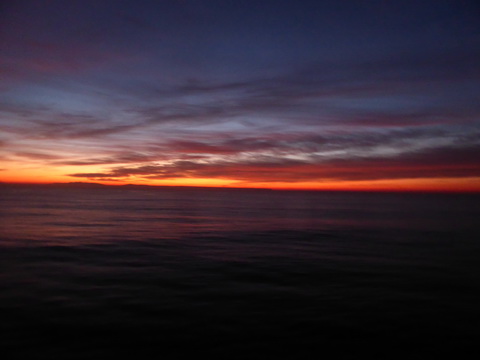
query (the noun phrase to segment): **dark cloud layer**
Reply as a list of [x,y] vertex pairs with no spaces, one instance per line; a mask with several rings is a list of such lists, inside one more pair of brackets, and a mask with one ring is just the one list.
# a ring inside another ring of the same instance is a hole
[[[411,178],[463,177],[480,176],[480,165],[477,157],[480,152],[480,142],[466,143],[456,148],[450,146],[438,147],[430,147],[417,151],[405,151],[394,155],[371,151],[363,154],[358,150],[373,147],[379,144],[358,143],[357,154],[354,149],[349,149],[346,153],[338,157],[326,156],[312,156],[301,160],[278,156],[253,156],[249,159],[234,158],[230,157],[218,160],[208,161],[202,159],[198,161],[186,160],[179,160],[160,165],[128,166],[118,167],[103,173],[76,173],[69,176],[98,180],[104,178],[127,178],[131,176],[136,176],[148,179],[165,179],[189,177],[194,178],[219,178],[235,180],[268,182],[283,181],[291,182],[312,181],[321,181],[334,179],[345,180],[365,180]],[[327,148],[340,149],[341,147],[326,143],[319,145]],[[221,154],[232,154],[226,150]],[[192,148],[197,149],[199,145],[195,144]],[[288,153],[284,149],[281,153]],[[209,155],[217,152],[208,152]]]

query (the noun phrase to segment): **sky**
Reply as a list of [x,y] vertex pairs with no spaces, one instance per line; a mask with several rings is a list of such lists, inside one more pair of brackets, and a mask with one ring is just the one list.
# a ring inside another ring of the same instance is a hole
[[92,182],[109,184],[190,185],[196,186],[255,187],[278,189],[480,191],[480,5],[476,1],[418,0],[389,1],[175,0],[2,0],[0,7],[0,182]]

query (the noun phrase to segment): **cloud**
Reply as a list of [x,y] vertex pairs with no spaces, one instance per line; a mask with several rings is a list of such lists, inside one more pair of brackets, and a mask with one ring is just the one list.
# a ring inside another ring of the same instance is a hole
[[[155,142],[143,143],[118,143],[115,148],[107,144],[103,151],[108,153],[103,156],[93,156],[62,160],[54,163],[64,165],[97,165],[134,164],[149,163],[157,161],[191,160],[206,161],[234,161],[247,158],[294,158],[312,161],[316,161],[349,157],[360,157],[377,156],[383,150],[385,156],[414,150],[437,143],[454,142],[456,138],[438,128],[437,131],[413,128],[409,130],[395,130],[382,133],[373,131],[321,134],[315,134],[303,132],[296,132],[270,133],[262,135],[256,135],[252,133],[217,133],[183,136],[171,139],[159,139]],[[463,143],[475,143],[475,136],[468,140],[462,136]]]
[[[362,126],[416,126],[463,121],[478,117],[480,106],[473,105],[471,82],[480,78],[480,52],[472,50],[446,50],[441,52],[410,55],[401,54],[398,58],[378,58],[360,62],[356,60],[331,63],[320,62],[267,77],[258,77],[243,81],[214,81],[191,79],[169,87],[152,86],[148,83],[139,83],[132,90],[122,89],[135,99],[128,111],[151,124],[175,123],[182,124],[207,122],[212,123],[245,118],[268,119],[298,125],[308,123]],[[149,102],[140,105],[136,102],[148,98]],[[452,86],[456,90],[452,96]]]
[[99,157],[88,157],[77,160],[64,160],[53,163],[56,165],[83,166],[96,165],[111,165],[133,163],[142,163],[163,160],[167,160],[170,156],[163,154],[161,154],[160,151],[154,152],[146,153],[131,151],[125,151],[121,149],[119,151],[114,153],[109,156]]
[[92,140],[115,134],[127,132],[143,126],[142,124],[132,123],[114,123],[105,119],[100,118],[95,115],[85,114],[79,114],[60,112],[45,109],[36,111],[27,109],[15,111],[15,109],[9,109],[8,113],[18,113],[17,118],[19,121],[13,122],[5,121],[0,123],[0,129],[18,137],[41,140],[58,139],[78,139],[83,138]]
[[[9,130],[17,128],[22,133],[36,138],[55,139],[96,138],[125,133],[140,129],[151,129],[158,132],[165,125],[186,129],[190,124],[223,124],[230,121],[249,127],[260,127],[268,123],[280,126],[322,126],[381,127],[426,126],[476,121],[480,113],[480,106],[471,104],[472,89],[461,82],[478,78],[480,58],[479,51],[446,51],[435,54],[406,55],[396,58],[332,63],[320,62],[274,75],[252,78],[243,81],[181,80],[175,85],[161,85],[152,81],[131,79],[123,83],[95,83],[89,85],[90,92],[85,92],[83,101],[96,101],[100,99],[105,107],[102,114],[92,110],[85,110],[83,114],[61,110],[57,105],[42,104],[37,106],[5,102],[0,105],[0,110],[10,114],[33,122],[33,126],[10,126]],[[451,96],[452,82],[458,82],[455,96]],[[32,47],[49,48],[49,44],[37,43]],[[75,92],[67,83],[65,91]]]
[[[301,148],[301,146],[294,146],[275,152],[253,152],[239,151],[233,155],[229,151],[215,152],[203,158],[187,160],[175,160],[160,164],[156,162],[140,166],[120,166],[101,173],[76,173],[69,176],[93,179],[111,178],[126,179],[133,176],[145,179],[202,178],[216,178],[254,182],[289,182],[339,180],[369,180],[432,177],[451,177],[480,176],[480,165],[477,158],[480,150],[480,144],[478,140],[458,146],[451,143],[446,145],[427,145],[422,148],[410,148],[397,139],[390,139],[392,143],[400,146],[397,150],[386,154],[377,150],[386,145],[367,139],[355,142],[345,139],[339,139],[335,142],[329,142],[323,138],[304,137],[303,141],[312,143],[304,146],[319,147],[315,150],[324,150],[326,155],[291,151],[292,148]],[[342,141],[351,145],[349,151],[342,151]],[[229,154],[226,156],[215,157],[219,154]],[[356,145],[356,151],[351,147]],[[193,149],[197,149],[196,143]]]
[[14,154],[15,156],[20,157],[27,158],[33,160],[56,160],[61,158],[61,156],[57,155],[48,154],[40,152],[18,152]]
[[165,147],[176,153],[199,154],[222,154],[226,155],[231,154],[236,154],[244,152],[254,152],[279,149],[286,147],[280,139],[276,139],[275,136],[265,137],[256,137],[252,136],[244,138],[237,138],[230,136],[220,136],[216,138],[212,137],[205,142],[186,140],[181,140],[181,139],[168,142]]

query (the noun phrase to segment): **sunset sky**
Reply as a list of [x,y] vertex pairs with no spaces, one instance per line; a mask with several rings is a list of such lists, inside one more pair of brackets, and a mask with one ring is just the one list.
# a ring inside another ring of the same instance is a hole
[[160,0],[155,1],[127,0],[6,0],[0,4],[0,182],[94,182],[108,184],[140,184],[360,190],[480,190],[480,6],[476,1],[406,0],[402,1]]

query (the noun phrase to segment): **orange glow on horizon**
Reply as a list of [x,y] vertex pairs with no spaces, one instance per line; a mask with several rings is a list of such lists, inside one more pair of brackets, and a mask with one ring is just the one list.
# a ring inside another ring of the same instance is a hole
[[[298,173],[298,179],[305,178],[305,174],[314,174],[319,178],[328,178],[330,170],[342,174],[343,168],[332,166],[328,168],[308,167],[309,166],[292,168],[285,167],[277,168],[272,173],[271,181],[265,181],[265,170],[259,176],[255,168],[238,166],[233,170],[230,178],[226,176],[212,178],[194,177],[184,177],[164,179],[149,179],[142,175],[133,175],[115,178],[79,178],[66,175],[76,173],[102,173],[102,166],[62,166],[54,167],[35,164],[21,164],[11,162],[9,168],[0,170],[0,182],[9,183],[24,183],[37,184],[81,182],[88,183],[97,183],[107,185],[124,185],[128,184],[158,186],[184,186],[207,187],[242,188],[257,188],[285,190],[356,191],[433,192],[480,192],[480,177],[445,177],[401,178],[387,179],[390,174],[381,167],[375,169],[368,169],[370,173],[384,175],[386,179],[364,180],[346,180],[338,179],[334,180],[306,181],[292,179],[292,181],[280,181]],[[353,168],[360,173],[366,169]],[[233,179],[236,175],[240,179]]]
[[124,179],[106,179],[90,180],[78,179],[63,175],[41,170],[33,171],[19,171],[15,173],[8,173],[4,171],[0,178],[0,182],[9,183],[41,184],[58,183],[72,183],[76,182],[89,183],[95,183],[107,185],[123,185],[127,184],[157,186],[183,186],[237,188],[254,188],[284,190],[310,190],[333,191],[382,191],[405,192],[480,192],[480,177],[450,178],[425,178],[403,179],[363,180],[310,181],[288,182],[274,181],[270,182],[248,181],[241,181],[229,179],[213,178],[177,178],[157,180],[151,180],[131,177]]

